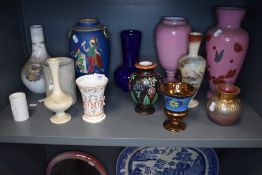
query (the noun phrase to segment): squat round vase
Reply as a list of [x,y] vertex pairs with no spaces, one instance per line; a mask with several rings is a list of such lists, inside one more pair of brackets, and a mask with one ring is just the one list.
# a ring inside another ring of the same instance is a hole
[[207,61],[207,65],[209,84],[209,90],[207,95],[210,99],[215,93],[215,88],[217,84],[224,83],[234,84],[239,74],[243,64],[248,48],[249,40],[249,36],[247,32],[241,28],[241,22],[245,14],[246,10],[241,8],[225,7],[220,7],[216,9],[218,25],[207,32],[206,43]]
[[188,53],[188,36],[190,31],[191,31],[190,27],[187,23],[185,18],[179,17],[163,17],[160,21],[156,28],[156,46],[159,60],[161,65],[165,71],[167,75],[166,80],[165,78],[164,82],[172,82],[176,81],[175,75],[178,68],[178,62],[181,56],[182,56]]
[[137,69],[130,77],[129,84],[130,91],[132,98],[137,104],[135,108],[135,111],[140,114],[147,115],[154,113],[155,109],[154,109],[153,105],[158,99],[159,95],[159,91],[161,80],[160,74],[155,71],[154,69],[156,68],[157,64],[153,64],[152,62],[146,61],[141,61],[141,62],[134,64]]
[[240,117],[241,111],[241,105],[240,100],[236,96],[240,93],[240,89],[236,86],[229,84],[224,83],[222,84],[218,84],[216,88],[216,95],[214,96],[208,101],[207,106],[207,112],[210,119],[216,123],[222,125],[231,125],[235,123]]
[[30,57],[26,64],[24,66],[21,72],[21,78],[23,83],[28,89],[34,93],[45,93],[45,83],[42,69],[42,65],[44,61],[50,57],[46,50],[44,39],[43,28],[41,25],[32,25],[30,28],[31,39],[32,43],[32,52]]
[[76,77],[79,77],[83,75],[97,73],[108,75],[110,59],[109,33],[106,27],[100,23],[98,19],[92,19],[80,19],[76,25],[71,28],[69,39],[69,45],[70,57],[75,60],[75,65]]
[[72,105],[73,101],[73,100],[72,96],[63,92],[60,87],[58,70],[59,68],[59,60],[56,58],[49,58],[47,61],[48,64],[51,70],[53,82],[53,87],[52,91],[44,100],[44,105],[45,105],[47,109],[56,113],[55,115],[51,116],[50,121],[55,124],[62,124],[67,122],[71,119],[71,115],[67,113],[63,112],[66,110]]
[[129,91],[129,87],[128,87],[130,75],[136,70],[135,65],[136,62],[138,62],[139,53],[141,40],[141,32],[137,30],[125,30],[121,32],[121,42],[122,48],[123,64],[117,68],[114,74],[114,79],[117,85],[124,91]]
[[188,105],[193,95],[194,95],[195,89],[193,86],[185,83],[179,82],[171,82],[161,85],[161,91],[164,95],[165,101],[164,113],[168,118],[163,124],[164,128],[172,132],[178,132],[182,131],[186,129],[186,125],[182,120],[187,116],[188,112]]
[[195,95],[196,96],[199,89],[204,76],[205,71],[206,67],[206,62],[204,58],[199,55],[198,54],[198,53],[202,38],[202,33],[193,32],[189,34],[189,54],[182,57],[179,61],[179,68],[181,75],[181,81],[185,83],[187,83],[195,87],[195,93],[189,103],[188,107],[191,108],[197,107],[199,103],[198,100],[194,99]]
[[84,121],[91,123],[98,123],[102,121],[106,118],[106,114],[104,112],[104,108],[105,102],[104,104],[105,98],[104,93],[106,86],[108,82],[108,78],[105,75],[101,74],[92,74],[88,75],[82,76],[76,79],[76,83],[81,93],[83,102],[84,113],[83,117],[82,117]]

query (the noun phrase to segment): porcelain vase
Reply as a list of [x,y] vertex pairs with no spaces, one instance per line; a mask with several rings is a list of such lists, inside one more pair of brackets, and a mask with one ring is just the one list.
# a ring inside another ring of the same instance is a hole
[[34,93],[45,93],[45,83],[42,69],[42,65],[45,60],[51,57],[48,54],[46,49],[44,40],[43,27],[40,25],[32,25],[30,28],[31,39],[32,43],[32,52],[30,57],[26,64],[24,66],[21,72],[21,78],[23,83],[28,89]]
[[188,36],[190,31],[191,31],[190,27],[186,21],[186,19],[181,17],[163,17],[160,22],[157,26],[155,35],[156,39],[156,46],[159,60],[161,65],[165,71],[167,76],[164,80],[166,82],[172,82],[176,81],[175,75],[178,68],[178,62],[181,56],[182,56],[188,53]]
[[104,93],[106,86],[108,82],[108,78],[105,75],[101,74],[92,74],[88,75],[82,76],[76,79],[76,83],[81,93],[83,101],[83,105],[84,111],[83,120],[90,123],[98,123],[102,121],[106,118],[106,114],[104,112],[105,98]]
[[245,30],[241,28],[241,22],[245,14],[245,9],[240,8],[226,7],[220,7],[216,9],[218,25],[207,32],[206,43],[207,61],[207,65],[209,84],[209,90],[207,95],[210,99],[215,93],[215,88],[217,84],[223,83],[227,83],[234,84],[236,81],[241,69],[245,59],[248,48],[249,40],[249,35]]
[[240,92],[240,90],[238,87],[231,84],[221,83],[223,84],[218,84],[216,88],[216,95],[214,96],[208,101],[207,106],[207,112],[210,119],[216,123],[222,125],[231,125],[238,121],[240,117],[241,111],[241,105],[240,101],[237,97]]
[[161,80],[160,74],[155,71],[155,69],[157,65],[152,63],[153,62],[145,61],[141,61],[141,62],[134,64],[137,69],[133,74],[131,74],[129,81],[129,86],[132,99],[137,103],[136,108],[135,106],[135,111],[140,114],[146,115],[154,113],[155,110],[153,104],[156,103],[160,94],[159,90],[160,86]]
[[129,78],[132,73],[136,70],[135,65],[136,62],[138,62],[141,39],[141,32],[137,30],[126,30],[121,32],[121,44],[122,48],[123,64],[117,68],[114,74],[114,79],[117,85],[124,91],[129,91],[128,82],[129,84]]
[[179,63],[179,68],[181,75],[181,81],[185,83],[187,83],[195,87],[195,93],[189,103],[189,108],[193,108],[199,105],[199,101],[193,98],[196,96],[199,89],[204,76],[205,71],[206,67],[206,63],[205,59],[198,54],[198,53],[202,38],[202,33],[193,32],[189,34],[189,53],[186,55],[180,58]]
[[51,116],[50,121],[55,124],[62,124],[67,122],[71,119],[71,115],[68,113],[63,112],[68,109],[72,104],[73,103],[73,99],[72,96],[63,92],[60,87],[58,70],[59,68],[59,60],[56,58],[49,58],[47,61],[48,64],[51,70],[53,82],[53,87],[52,91],[44,100],[44,105],[45,105],[47,109],[56,113],[55,115]]
[[107,29],[105,25],[102,25],[98,19],[91,18],[87,19],[80,19],[77,24],[72,27],[69,38],[69,45],[70,57],[75,60],[75,65],[76,77],[80,77],[80,76],[89,74],[98,73],[104,74],[108,76],[110,57],[109,34]]

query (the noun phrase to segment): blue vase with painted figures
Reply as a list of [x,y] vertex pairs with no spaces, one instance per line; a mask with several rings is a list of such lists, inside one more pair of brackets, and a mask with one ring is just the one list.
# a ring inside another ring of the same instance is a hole
[[97,73],[105,74],[107,77],[108,75],[110,59],[110,50],[109,33],[106,27],[100,23],[98,19],[91,18],[89,19],[80,19],[77,24],[72,27],[69,38],[69,45],[70,57],[75,60],[75,65],[76,77],[79,77],[83,75]]

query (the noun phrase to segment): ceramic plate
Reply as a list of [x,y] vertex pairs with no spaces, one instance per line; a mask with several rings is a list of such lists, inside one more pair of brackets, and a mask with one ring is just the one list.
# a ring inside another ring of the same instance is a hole
[[116,174],[119,175],[218,175],[219,164],[217,156],[214,150],[210,148],[188,148],[166,147],[126,147],[120,154],[117,161]]

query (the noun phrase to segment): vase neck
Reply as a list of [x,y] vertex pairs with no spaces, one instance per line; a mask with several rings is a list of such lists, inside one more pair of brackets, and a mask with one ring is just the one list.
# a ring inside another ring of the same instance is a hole
[[189,35],[189,55],[188,53],[189,57],[195,58],[193,57],[198,57],[198,54],[202,38],[202,34],[200,33],[195,32],[191,32]]
[[139,53],[141,40],[141,32],[137,30],[125,30],[121,32],[121,39],[122,51],[123,61],[123,65],[129,67],[134,67],[135,63],[138,62]]
[[50,67],[53,80],[53,87],[52,94],[58,95],[62,93],[63,93],[60,87],[59,79],[58,75],[59,67],[59,60],[55,58],[51,58],[47,60],[49,67]]
[[32,25],[30,28],[31,39],[32,43],[32,52],[31,57],[36,58],[34,59],[39,59],[43,60],[49,57],[48,53],[47,52],[44,40],[43,29],[41,25]]
[[228,84],[224,83],[222,84],[218,84],[216,88],[216,93],[218,98],[224,100],[232,100],[236,98],[237,98],[238,94],[240,93],[240,89],[238,87],[231,84]]
[[241,25],[242,20],[245,14],[246,10],[242,8],[238,8],[224,7],[219,7],[216,12],[217,14],[218,25],[219,27],[230,28],[239,28]]

